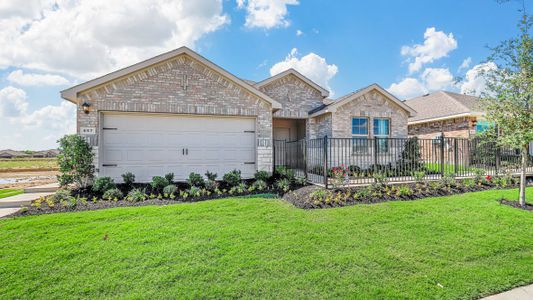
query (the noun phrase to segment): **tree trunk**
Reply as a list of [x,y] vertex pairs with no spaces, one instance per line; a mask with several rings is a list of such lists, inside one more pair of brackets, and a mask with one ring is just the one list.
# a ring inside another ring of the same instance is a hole
[[527,145],[523,147],[522,148],[521,153],[522,165],[520,177],[520,183],[519,202],[520,206],[524,208],[526,207],[526,194],[525,196],[526,188],[526,173],[528,157],[528,149]]

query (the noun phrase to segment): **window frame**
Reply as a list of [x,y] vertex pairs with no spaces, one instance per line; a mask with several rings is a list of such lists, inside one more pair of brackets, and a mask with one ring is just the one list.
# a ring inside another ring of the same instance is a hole
[[[352,147],[352,153],[355,154],[361,154],[368,153],[368,141],[370,137],[370,120],[372,120],[368,117],[360,116],[353,116],[350,120],[351,129]],[[366,129],[367,133],[365,134],[354,134],[353,121],[355,119],[365,119],[366,121]],[[361,142],[357,143],[357,141],[363,141],[365,142]]]
[[[387,117],[377,117],[372,119],[372,129],[373,137],[376,141],[377,146],[378,144],[377,153],[388,153],[390,149],[390,145],[391,131],[392,131],[391,126],[391,118]],[[380,134],[376,134],[376,121],[378,121],[379,120],[386,120],[387,122],[388,128],[388,133],[385,135]]]

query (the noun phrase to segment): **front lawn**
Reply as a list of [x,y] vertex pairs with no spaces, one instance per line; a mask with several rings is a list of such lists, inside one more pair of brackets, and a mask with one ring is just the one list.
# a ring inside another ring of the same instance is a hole
[[[414,298],[475,298],[533,282],[533,213],[498,204],[501,197],[516,199],[519,191],[515,190],[495,190],[405,202],[401,201],[318,210],[302,210],[278,199],[236,198],[163,206],[130,207],[72,213],[62,213],[0,220],[0,298],[208,298]],[[527,188],[528,198],[533,198],[533,188]]]
[[23,193],[23,190],[19,189],[0,189],[0,199],[16,195]]

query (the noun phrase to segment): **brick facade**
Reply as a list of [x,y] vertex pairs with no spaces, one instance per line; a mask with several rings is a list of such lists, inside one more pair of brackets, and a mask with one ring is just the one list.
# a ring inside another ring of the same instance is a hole
[[[253,94],[195,59],[184,54],[150,67],[121,79],[116,80],[84,92],[77,96],[82,100],[91,103],[91,113],[85,114],[79,106],[77,114],[78,130],[82,127],[94,127],[98,130],[102,111],[138,112],[235,116],[256,116],[257,158],[257,169],[272,171],[272,108],[271,104]],[[95,150],[98,150],[98,131],[90,138]]]
[[445,137],[470,138],[475,132],[475,127],[476,117],[458,117],[460,118],[455,118],[431,122],[420,123],[408,125],[409,136],[416,136],[422,139],[433,139],[438,136],[443,132],[444,132]]
[[390,119],[391,138],[403,138],[407,137],[407,127],[408,113],[402,108],[377,91],[373,90],[349,102],[338,108],[335,112],[329,113],[313,118],[310,124],[310,138],[320,138],[326,135],[335,138],[348,138],[352,137],[352,117],[365,117],[369,118],[369,137],[373,138],[373,118],[386,118]]
[[258,88],[264,93],[282,104],[283,108],[274,113],[273,117],[298,118],[308,119],[308,112],[322,105],[322,101],[323,97],[320,92],[292,74],[290,74]]

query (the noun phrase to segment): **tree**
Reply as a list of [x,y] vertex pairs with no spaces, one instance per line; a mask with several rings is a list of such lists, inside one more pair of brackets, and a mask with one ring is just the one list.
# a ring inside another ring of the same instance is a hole
[[519,35],[501,42],[498,46],[491,48],[491,54],[488,59],[489,63],[495,64],[493,68],[488,68],[479,74],[486,80],[486,91],[481,94],[487,119],[496,123],[499,132],[498,143],[520,149],[521,161],[520,191],[519,202],[521,206],[525,208],[526,170],[528,162],[528,144],[533,141],[533,84],[533,41],[529,33],[533,19],[523,8],[521,18],[518,25]]
[[73,183],[77,184],[80,188],[86,188],[94,177],[94,173],[95,169],[93,163],[94,155],[90,146],[85,139],[75,134],[73,135],[66,135],[59,140],[59,149],[58,162],[60,174],[58,176],[58,180],[61,186],[66,186]]

